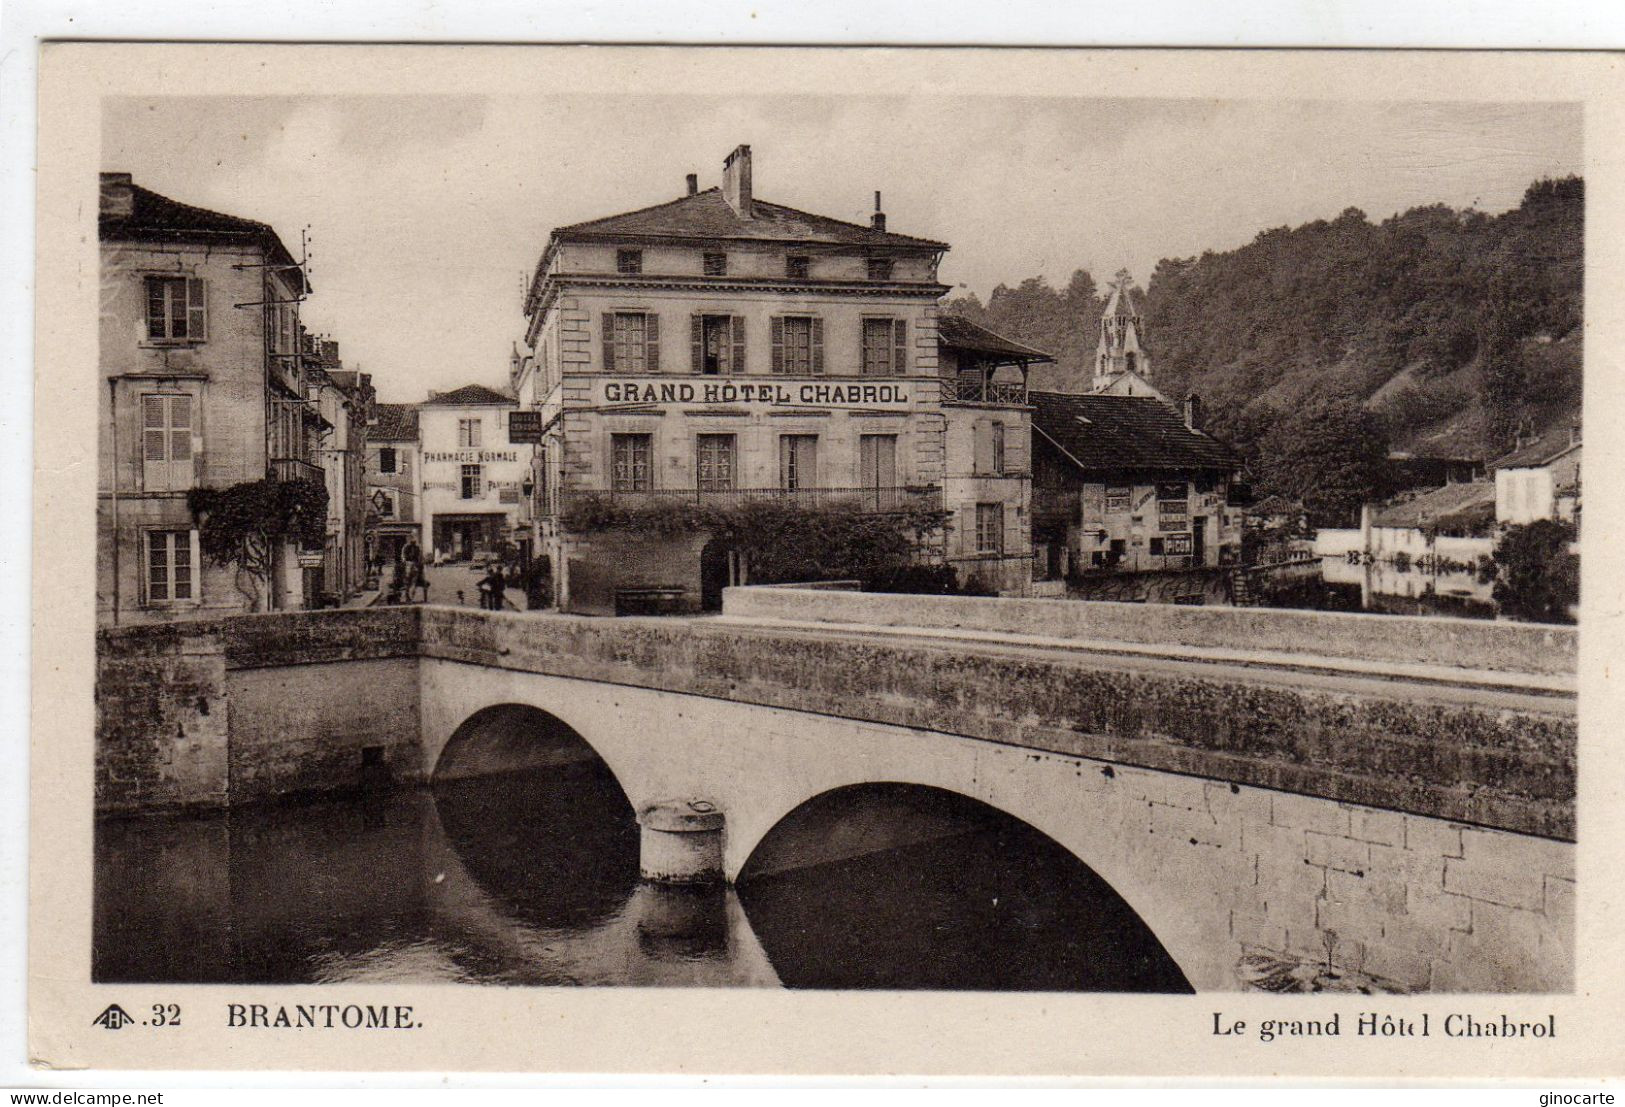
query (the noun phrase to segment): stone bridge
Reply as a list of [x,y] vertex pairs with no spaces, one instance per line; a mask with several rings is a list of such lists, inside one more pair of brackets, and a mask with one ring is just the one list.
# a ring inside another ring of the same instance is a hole
[[898,783],[965,795],[1030,825],[1066,848],[1124,898],[1198,990],[1235,989],[1245,954],[1308,959],[1415,991],[1566,991],[1573,986],[1575,635],[1571,629],[1440,619],[1065,602],[887,596],[806,589],[729,589],[722,618],[598,619],[435,607],[283,614],[103,632],[99,645],[97,798],[102,812],[243,802],[349,782],[369,770],[416,782],[511,764],[513,712],[524,711],[584,740],[608,766],[637,810],[674,797],[705,798],[722,811],[725,875],[739,876],[770,832],[830,793]]

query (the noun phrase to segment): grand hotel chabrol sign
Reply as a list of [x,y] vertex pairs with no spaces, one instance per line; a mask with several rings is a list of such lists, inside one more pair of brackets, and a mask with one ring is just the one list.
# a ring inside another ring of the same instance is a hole
[[777,379],[762,381],[708,379],[665,381],[631,380],[594,380],[590,403],[600,407],[613,407],[670,404],[711,405],[723,407],[774,408],[844,408],[906,410],[913,405],[913,382],[902,380],[870,381],[814,379]]

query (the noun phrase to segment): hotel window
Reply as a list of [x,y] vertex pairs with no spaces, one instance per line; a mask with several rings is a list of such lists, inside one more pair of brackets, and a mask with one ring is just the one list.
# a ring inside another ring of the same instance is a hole
[[643,251],[636,249],[617,249],[616,262],[617,272],[624,274],[641,274],[643,270]]
[[743,317],[724,315],[696,315],[691,317],[691,371],[697,374],[710,375],[745,372],[745,322]]
[[395,448],[387,447],[381,447],[378,454],[379,472],[385,474],[394,474],[397,470],[397,456]]
[[634,372],[655,372],[659,370],[659,340],[658,315],[639,312],[609,312],[602,316],[604,369],[611,371]]
[[186,395],[149,394],[142,396],[142,431],[143,487],[145,491],[184,491],[192,488],[194,473],[193,446],[193,397]]
[[787,256],[786,261],[786,276],[793,279],[807,279],[810,274],[810,258],[805,256]]
[[377,490],[374,495],[373,502],[381,518],[389,519],[395,517],[395,501],[394,496],[391,492],[384,490]]
[[893,260],[886,258],[868,258],[867,263],[867,276],[869,280],[884,281],[892,279],[893,271]]
[[146,278],[147,306],[147,335],[150,340],[200,342],[206,338],[206,301],[204,280],[194,278],[153,276]]
[[648,434],[612,434],[611,439],[611,478],[613,491],[646,491],[652,489],[652,436]]
[[461,468],[460,495],[461,499],[478,499],[483,497],[483,486],[481,466],[477,464],[463,464]]
[[787,434],[780,436],[781,488],[788,491],[806,490],[816,487],[817,473],[817,435]]
[[978,503],[976,507],[976,553],[1002,555],[1004,550],[1004,526],[1003,503]]
[[481,420],[477,418],[458,419],[458,449],[478,449],[482,444]]
[[903,320],[869,318],[862,321],[862,371],[864,375],[891,375],[906,372],[907,323]]
[[717,276],[726,275],[728,270],[726,253],[704,253],[703,258],[703,271],[706,276]]
[[782,316],[771,319],[772,373],[786,375],[818,375],[824,372],[823,326],[820,318],[812,316]]
[[1006,473],[1005,426],[1002,422],[995,422],[990,425],[991,445],[991,474],[1002,476]]
[[896,461],[898,436],[894,434],[869,434],[860,436],[860,486],[863,490],[863,505],[865,510],[874,511],[893,510],[896,505],[898,483]]
[[1149,553],[1154,556],[1162,556],[1164,553],[1164,540],[1160,537],[1152,537],[1149,542]]
[[696,439],[696,464],[697,484],[699,491],[722,491],[735,489],[735,436],[731,434],[699,434]]
[[153,530],[145,532],[146,548],[146,600],[150,605],[194,601],[199,598],[194,573],[196,562],[195,531],[186,530],[168,531]]

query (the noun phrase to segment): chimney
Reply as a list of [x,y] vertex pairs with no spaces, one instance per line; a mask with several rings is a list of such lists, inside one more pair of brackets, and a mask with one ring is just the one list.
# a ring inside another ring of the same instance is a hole
[[875,211],[872,217],[871,224],[873,229],[883,232],[886,231],[886,216],[882,209],[881,193],[878,189],[875,193]]
[[696,195],[698,191],[698,179],[697,174],[689,173],[686,178],[687,195],[692,196]]
[[104,172],[99,174],[100,196],[100,215],[121,218],[133,215],[133,179],[131,173],[115,172]]
[[751,151],[750,145],[740,145],[725,159],[722,186],[724,198],[737,215],[744,219],[753,219],[752,174]]
[[1184,402],[1184,422],[1187,428],[1193,431],[1202,431],[1203,415],[1201,402],[1199,396],[1193,392],[1187,395]]

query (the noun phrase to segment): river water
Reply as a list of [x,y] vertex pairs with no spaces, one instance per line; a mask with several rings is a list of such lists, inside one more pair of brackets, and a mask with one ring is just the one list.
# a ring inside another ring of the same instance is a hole
[[1151,934],[1113,892],[1058,845],[1022,824],[963,801],[950,805],[951,834],[707,889],[670,888],[639,882],[637,826],[625,797],[609,775],[590,770],[482,777],[426,790],[240,809],[206,816],[152,816],[106,820],[97,827],[93,976],[99,982],[458,982],[521,985],[649,985],[1125,991],[1189,991],[1185,981]]

